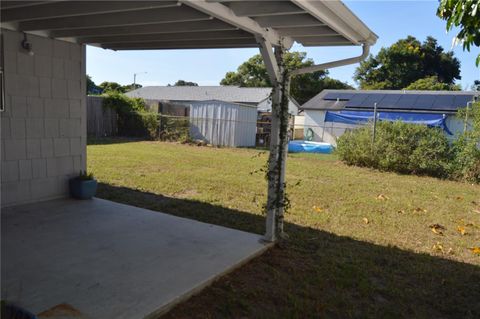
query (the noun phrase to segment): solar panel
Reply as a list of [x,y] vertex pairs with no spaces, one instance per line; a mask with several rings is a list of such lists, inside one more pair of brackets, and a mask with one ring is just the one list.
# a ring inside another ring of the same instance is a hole
[[435,100],[431,108],[429,109],[438,110],[452,110],[454,104],[455,96],[451,95],[438,95]]
[[456,110],[463,107],[466,107],[468,103],[472,101],[473,100],[473,96],[467,95],[456,95],[452,107],[453,110]]
[[382,101],[386,94],[370,94],[367,98],[363,103],[362,107],[374,108],[375,103],[377,103],[377,108],[378,106],[378,104]]
[[402,95],[403,94],[385,94],[385,96],[377,105],[378,108],[393,108]]
[[418,97],[414,105],[415,109],[427,110],[431,109],[432,106],[436,98],[436,96],[432,94],[428,94],[422,95],[420,94],[416,94],[417,98]]
[[346,107],[349,108],[349,107],[354,108],[362,107],[363,102],[368,98],[369,94],[361,93],[357,93],[359,94],[356,94],[347,102]]
[[360,92],[356,93],[336,93],[330,97],[341,98],[350,98],[345,105],[345,109],[373,109],[376,102],[379,109],[387,110],[432,111],[442,112],[453,111],[466,106],[468,102],[472,100],[473,95],[457,94],[410,93],[384,93],[378,92],[372,93]]
[[398,109],[413,110],[414,108],[413,106],[418,98],[418,95],[414,94],[402,94],[398,101],[390,108],[394,109]]

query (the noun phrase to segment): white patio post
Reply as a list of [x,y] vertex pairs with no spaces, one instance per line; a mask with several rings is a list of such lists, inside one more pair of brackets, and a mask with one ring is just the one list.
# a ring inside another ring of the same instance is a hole
[[267,177],[268,183],[268,193],[266,209],[266,229],[265,240],[274,242],[278,236],[283,236],[283,216],[285,200],[285,168],[288,122],[288,77],[283,67],[283,57],[284,49],[280,46],[275,46],[275,50],[265,39],[259,37],[257,40],[260,46],[260,50],[273,87],[272,96],[272,106],[270,148]]

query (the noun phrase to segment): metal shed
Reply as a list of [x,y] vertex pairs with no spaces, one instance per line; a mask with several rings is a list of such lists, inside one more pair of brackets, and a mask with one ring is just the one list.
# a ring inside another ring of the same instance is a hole
[[210,144],[217,146],[244,147],[255,146],[257,110],[255,106],[214,100],[208,101],[199,101],[190,103],[190,133],[192,138],[203,140]]

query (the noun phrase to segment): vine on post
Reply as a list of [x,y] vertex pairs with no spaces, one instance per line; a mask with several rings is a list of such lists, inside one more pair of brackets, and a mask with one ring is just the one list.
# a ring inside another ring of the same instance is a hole
[[288,97],[289,85],[289,75],[288,70],[285,66],[283,57],[284,51],[282,47],[277,47],[275,51],[279,72],[281,77],[276,84],[272,94],[272,123],[274,116],[278,121],[278,139],[273,137],[272,141],[276,141],[276,143],[270,147],[270,153],[266,178],[269,184],[269,192],[274,191],[273,196],[269,196],[266,207],[267,211],[272,210],[275,212],[276,222],[275,233],[277,238],[285,238],[284,227],[284,215],[290,207],[290,201],[286,192],[286,183],[284,179],[284,173],[285,169],[288,140],[288,132],[289,116],[288,107],[289,101]]

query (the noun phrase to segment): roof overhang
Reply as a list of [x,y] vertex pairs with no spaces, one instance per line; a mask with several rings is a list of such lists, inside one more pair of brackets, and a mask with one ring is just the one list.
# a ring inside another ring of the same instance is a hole
[[60,1],[2,1],[1,10],[1,27],[8,29],[45,36],[82,44],[88,44],[115,50],[165,49],[233,48],[258,47],[258,38],[263,39],[273,46],[282,45],[288,49],[295,41],[305,46],[373,45],[378,37],[339,0],[319,1],[291,0],[277,1],[225,1],[221,0],[135,1],[78,1],[62,0]]

